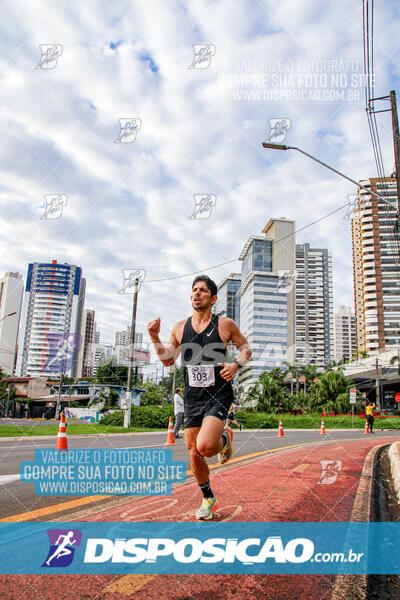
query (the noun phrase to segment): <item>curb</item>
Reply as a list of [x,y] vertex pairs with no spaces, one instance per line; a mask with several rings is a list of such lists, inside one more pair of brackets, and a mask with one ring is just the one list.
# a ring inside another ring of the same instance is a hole
[[[100,438],[107,437],[114,437],[132,435],[136,436],[155,435],[166,435],[166,431],[162,430],[162,431],[153,430],[145,432],[135,432],[105,433],[79,434],[68,434],[68,428],[66,434],[74,438],[84,438],[96,436]],[[0,436],[0,445],[2,441],[6,441],[40,440],[53,439],[58,436],[56,431],[53,435],[43,435],[37,436],[23,435],[10,437]],[[236,434],[245,433],[250,433],[271,432],[277,433],[279,429],[245,429],[241,432],[238,430],[233,430]],[[338,429],[327,429],[326,432],[328,436],[330,432],[354,432],[364,433],[364,429],[352,428]],[[320,433],[320,428],[310,429],[298,429],[284,428],[284,431],[289,432],[313,432]],[[388,432],[399,431],[394,429],[379,429],[379,433]],[[400,456],[399,458],[399,469],[400,467]],[[0,426],[0,433],[1,431],[1,424]]]
[[395,442],[390,445],[388,455],[389,455],[391,471],[393,479],[393,483],[397,496],[399,503],[400,501],[400,442]]
[[[382,444],[371,448],[366,457],[362,471],[350,519],[350,522],[361,522],[370,521],[371,511],[371,501],[373,476],[375,457]],[[368,588],[368,576],[365,574],[354,575],[344,574],[339,574],[336,577],[331,600],[366,600]]]

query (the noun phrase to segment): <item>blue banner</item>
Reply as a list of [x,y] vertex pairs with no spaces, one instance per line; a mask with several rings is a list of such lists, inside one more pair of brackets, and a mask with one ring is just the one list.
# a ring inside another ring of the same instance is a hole
[[71,449],[64,452],[59,450],[39,449],[35,451],[35,461],[21,461],[20,472],[21,481],[33,482],[35,486],[35,494],[42,496],[121,495],[168,495],[172,493],[172,484],[186,481],[186,463],[182,461],[173,461],[171,449],[138,449]]
[[202,523],[197,522],[149,523],[125,523],[52,522],[48,523],[0,523],[0,574],[7,574],[167,574],[396,574],[400,574],[400,523],[260,523],[256,522]]

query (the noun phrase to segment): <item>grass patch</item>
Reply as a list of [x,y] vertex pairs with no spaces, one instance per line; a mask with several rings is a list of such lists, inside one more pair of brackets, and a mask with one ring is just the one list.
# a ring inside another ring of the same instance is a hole
[[[277,429],[279,425],[279,420],[282,416],[284,429],[321,429],[321,415],[295,415],[284,414],[280,415],[264,413],[248,413],[240,410],[237,414],[237,420],[247,429]],[[162,411],[152,422],[153,426],[136,426],[126,429],[122,426],[118,425],[95,424],[86,423],[68,424],[67,429],[67,435],[80,435],[119,433],[166,431],[164,420],[168,417]],[[33,423],[32,425],[0,425],[0,437],[34,436],[57,435],[58,431],[58,424],[50,425],[41,425]],[[324,420],[326,429],[351,429],[353,417],[345,415],[339,416],[325,416]],[[400,430],[400,417],[375,417],[374,430],[389,429]],[[365,417],[354,415],[354,429],[363,429],[365,425]],[[146,421],[142,415],[141,421],[146,423],[148,418],[146,414]],[[160,426],[160,417],[162,425]]]
[[[283,425],[284,429],[320,429],[322,417],[319,415],[293,415],[285,414],[279,415],[264,413],[248,413],[241,411],[236,413],[237,419],[246,429],[277,429],[279,425],[279,420],[282,416]],[[326,429],[352,429],[352,419],[351,415],[340,415],[338,416],[325,416],[324,419]],[[400,430],[400,418],[380,417],[375,417],[374,429],[393,429]],[[354,415],[354,429],[365,428],[365,417]]]
[[[50,425],[33,425],[14,426],[6,425],[0,425],[0,437],[34,436],[41,436],[52,435],[56,436],[58,432],[58,424]],[[72,424],[67,426],[67,435],[88,434],[115,433],[127,433],[152,431],[151,429],[143,427],[133,427],[126,429],[122,426],[111,426],[96,424]]]

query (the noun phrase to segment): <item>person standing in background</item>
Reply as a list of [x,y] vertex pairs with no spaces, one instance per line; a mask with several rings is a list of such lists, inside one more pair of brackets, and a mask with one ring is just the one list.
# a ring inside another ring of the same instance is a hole
[[174,409],[175,421],[174,434],[175,438],[179,438],[183,437],[179,435],[179,430],[183,420],[184,412],[184,404],[183,400],[181,396],[181,389],[176,387],[174,397]]
[[368,402],[364,403],[365,407],[365,413],[368,424],[369,430],[371,434],[376,432],[373,431],[374,419],[373,411],[376,405],[370,401],[366,401]]

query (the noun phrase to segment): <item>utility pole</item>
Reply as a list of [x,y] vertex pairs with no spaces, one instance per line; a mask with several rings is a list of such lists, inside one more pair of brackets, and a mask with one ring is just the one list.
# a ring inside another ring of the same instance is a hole
[[172,386],[172,390],[171,394],[173,400],[174,397],[175,390],[176,374],[176,366],[174,363],[173,368],[173,377]]
[[379,412],[381,411],[381,400],[380,386],[379,365],[379,361],[377,357],[376,360],[376,407]]
[[139,282],[138,278],[135,278],[134,286],[133,305],[132,311],[131,332],[130,339],[129,358],[128,367],[127,384],[125,398],[122,404],[122,407],[124,411],[124,427],[129,429],[131,420],[131,393],[132,375],[134,356],[134,346],[136,322],[138,287]]
[[63,369],[64,365],[62,360],[61,363],[61,368],[59,381],[58,392],[58,396],[56,405],[55,418],[58,419],[59,417],[61,402],[62,385],[63,373]]
[[396,96],[395,91],[391,90],[390,93],[390,99],[392,119],[392,124],[394,147],[395,167],[397,187],[397,198],[398,210],[400,213],[400,137],[398,117],[397,111]]

